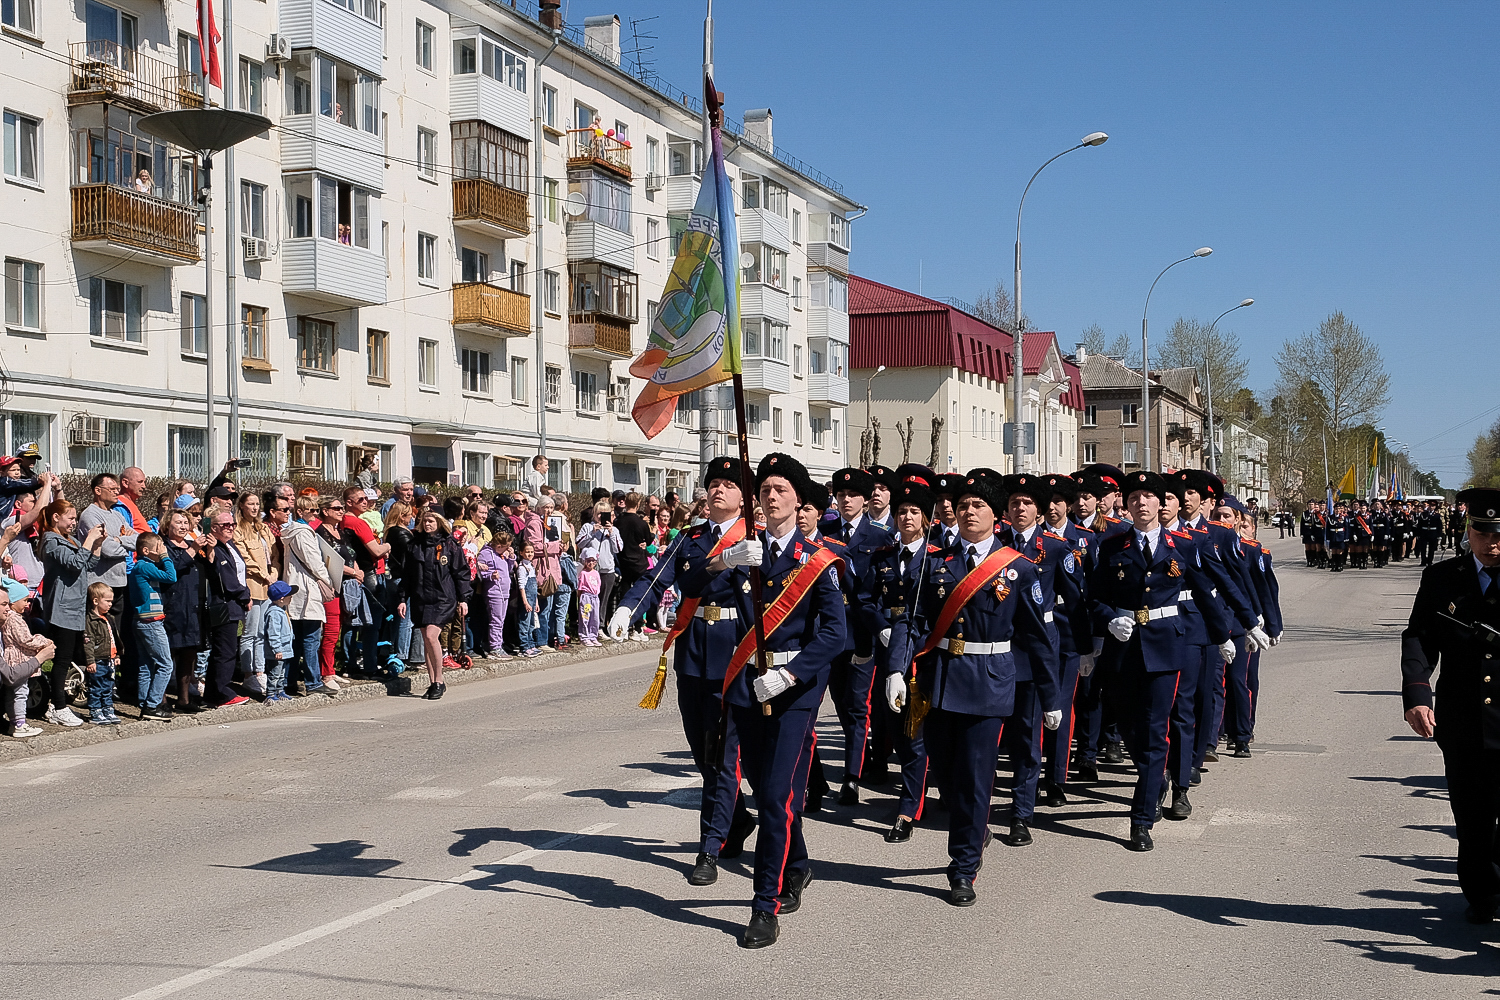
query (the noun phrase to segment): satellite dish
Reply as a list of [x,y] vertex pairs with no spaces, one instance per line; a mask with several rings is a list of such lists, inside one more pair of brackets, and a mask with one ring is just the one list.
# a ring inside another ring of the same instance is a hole
[[565,200],[564,211],[571,217],[578,217],[585,214],[588,207],[586,197],[580,192],[571,192]]
[[743,252],[740,256],[740,265],[742,269],[748,269],[753,267],[756,262],[756,258],[754,254],[747,252]]

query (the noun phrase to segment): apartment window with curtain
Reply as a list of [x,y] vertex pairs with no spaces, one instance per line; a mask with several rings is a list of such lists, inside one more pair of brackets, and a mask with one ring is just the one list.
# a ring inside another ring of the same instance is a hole
[[594,373],[579,371],[574,371],[575,389],[575,405],[578,411],[588,413],[597,413],[600,409],[600,402],[597,377]]
[[775,441],[781,441],[783,436],[783,409],[773,407],[771,413],[772,436]]
[[528,401],[529,394],[527,375],[529,363],[526,358],[510,358],[509,365],[512,403],[524,404]]
[[366,339],[367,371],[367,381],[374,384],[388,385],[390,380],[389,357],[389,334],[385,331],[368,329]]
[[37,35],[36,8],[36,0],[5,0],[0,8],[3,13],[0,20],[6,26],[28,34]]
[[245,58],[240,59],[239,92],[241,110],[256,114],[264,114],[263,79],[263,67],[261,63]]
[[268,361],[266,332],[267,308],[245,304],[242,308],[242,333],[241,356],[243,362],[266,364]]
[[1135,465],[1139,464],[1139,443],[1132,441],[1123,442],[1122,457],[1122,465]]
[[93,277],[89,279],[90,336],[127,343],[138,344],[142,343],[144,287],[103,278]]
[[336,374],[336,328],[334,323],[309,317],[298,317],[298,369],[305,372],[329,374]]
[[465,348],[461,352],[462,387],[464,392],[489,396],[491,391],[491,355],[487,352]]

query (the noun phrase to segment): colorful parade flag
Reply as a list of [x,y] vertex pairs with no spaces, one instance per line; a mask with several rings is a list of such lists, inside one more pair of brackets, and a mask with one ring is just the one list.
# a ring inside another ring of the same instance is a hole
[[222,83],[218,44],[222,36],[215,23],[213,4],[212,0],[197,0],[198,32],[203,70],[208,83],[213,86],[222,88]]
[[1355,474],[1353,465],[1351,465],[1345,475],[1341,480],[1338,489],[1338,498],[1342,500],[1347,499],[1351,500],[1357,499]]
[[720,131],[712,130],[712,153],[648,337],[646,351],[630,365],[631,375],[648,380],[632,407],[632,417],[648,438],[653,438],[671,423],[678,397],[726,380],[741,372],[738,245],[730,180],[725,169]]
[[1366,492],[1368,496],[1374,496],[1378,483],[1379,445],[1380,439],[1377,433],[1372,442],[1372,448],[1369,461]]

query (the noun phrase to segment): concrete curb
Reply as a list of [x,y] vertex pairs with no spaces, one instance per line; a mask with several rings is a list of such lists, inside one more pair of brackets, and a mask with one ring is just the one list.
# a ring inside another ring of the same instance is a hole
[[[342,690],[334,698],[313,695],[271,705],[259,702],[176,717],[167,723],[125,718],[119,726],[101,727],[86,723],[81,727],[55,730],[48,724],[48,733],[27,739],[0,737],[0,767],[42,755],[118,740],[202,726],[212,726],[298,714],[378,697],[418,697],[428,684],[425,669],[408,670],[395,680],[341,680]],[[532,672],[614,656],[660,649],[651,642],[628,641],[591,647],[574,644],[567,650],[528,658],[518,656],[508,660],[478,659],[470,670],[445,670],[444,682],[453,687],[485,680]]]

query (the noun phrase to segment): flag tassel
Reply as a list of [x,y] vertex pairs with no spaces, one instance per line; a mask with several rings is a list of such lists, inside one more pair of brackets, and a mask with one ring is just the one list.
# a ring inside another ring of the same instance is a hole
[[639,703],[638,707],[649,710],[656,710],[659,706],[664,693],[667,669],[667,658],[664,650],[660,657],[656,672],[644,696]]

